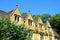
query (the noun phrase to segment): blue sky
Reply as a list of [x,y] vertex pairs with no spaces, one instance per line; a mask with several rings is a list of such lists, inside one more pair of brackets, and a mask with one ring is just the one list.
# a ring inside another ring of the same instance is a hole
[[32,15],[33,14],[40,14],[38,15],[45,13],[49,13],[53,15],[57,13],[60,13],[60,0],[0,0],[0,10],[4,10],[4,11],[8,12],[15,8],[17,4],[19,8],[21,13],[24,12],[28,12],[30,9]]

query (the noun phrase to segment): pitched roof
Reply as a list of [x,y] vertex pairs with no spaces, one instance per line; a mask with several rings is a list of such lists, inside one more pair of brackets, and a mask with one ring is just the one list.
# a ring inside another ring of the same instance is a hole
[[25,14],[23,15],[22,16],[23,20],[27,20],[26,19],[28,15],[29,14]]
[[7,13],[4,11],[0,10],[0,12]]
[[4,16],[9,15],[14,11],[16,10],[17,7],[18,9],[18,7],[17,5],[15,9],[11,11],[7,12],[0,10],[0,16]]
[[55,31],[54,30],[54,34],[56,37],[60,37],[60,34]]
[[7,13],[9,13],[9,14],[13,12],[13,10]]
[[[39,23],[37,22],[42,18],[39,17],[34,20],[35,24]],[[42,22],[41,24],[43,24]],[[40,18],[40,19],[39,20],[39,18]]]
[[44,26],[47,27],[46,23],[43,23]]
[[0,16],[4,16],[10,14],[4,11],[0,10]]
[[23,15],[22,16],[23,20],[26,20],[28,16],[30,13],[28,13],[30,12],[26,13]]
[[36,25],[38,23],[38,19],[36,19],[34,21]]

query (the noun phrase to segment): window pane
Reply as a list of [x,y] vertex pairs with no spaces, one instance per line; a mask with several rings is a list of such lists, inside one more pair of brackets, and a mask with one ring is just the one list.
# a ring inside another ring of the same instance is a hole
[[49,26],[48,28],[48,32],[52,31],[51,30]]
[[15,14],[15,21],[19,22],[19,16],[16,16]]
[[19,22],[19,17],[17,17],[17,21]]
[[29,37],[32,38],[33,36],[33,31],[29,31]]
[[41,36],[40,39],[43,40],[44,40],[44,34],[42,33],[39,35]]
[[32,20],[28,20],[28,23],[31,27],[32,25]]
[[41,24],[39,24],[41,30],[43,27],[43,25]]
[[52,36],[49,36],[49,40],[52,40]]
[[15,17],[15,22],[16,20],[16,15]]

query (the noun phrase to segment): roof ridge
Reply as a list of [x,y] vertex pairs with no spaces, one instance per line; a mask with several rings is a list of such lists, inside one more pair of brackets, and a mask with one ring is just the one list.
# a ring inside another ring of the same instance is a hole
[[8,13],[6,11],[0,10],[0,12],[3,12]]

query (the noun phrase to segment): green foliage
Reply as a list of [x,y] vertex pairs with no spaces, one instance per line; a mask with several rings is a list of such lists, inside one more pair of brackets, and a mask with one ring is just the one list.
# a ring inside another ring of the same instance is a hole
[[28,33],[25,27],[26,26],[20,25],[15,25],[13,22],[12,24],[8,18],[3,18],[5,19],[1,18],[0,19],[0,40],[26,40],[27,34]]
[[33,19],[36,19],[41,16],[39,15],[33,15],[33,17],[32,15]]
[[44,13],[46,14],[42,14],[41,17],[43,21],[43,22],[47,22],[45,21],[50,20],[51,15],[48,13]]
[[49,20],[52,27],[52,28],[56,29],[54,30],[58,32],[59,34],[60,32],[60,14],[55,14],[57,15],[51,16],[51,19]]
[[28,13],[26,12],[24,12],[20,15],[24,16]]
[[[22,26],[17,26],[11,25],[10,30],[9,28],[10,32],[10,35],[11,39],[9,40],[25,40],[27,35],[27,32],[25,28],[23,27],[25,26],[20,25]],[[13,26],[14,26],[14,27],[13,28]],[[11,38],[11,36],[12,36],[12,37]]]

